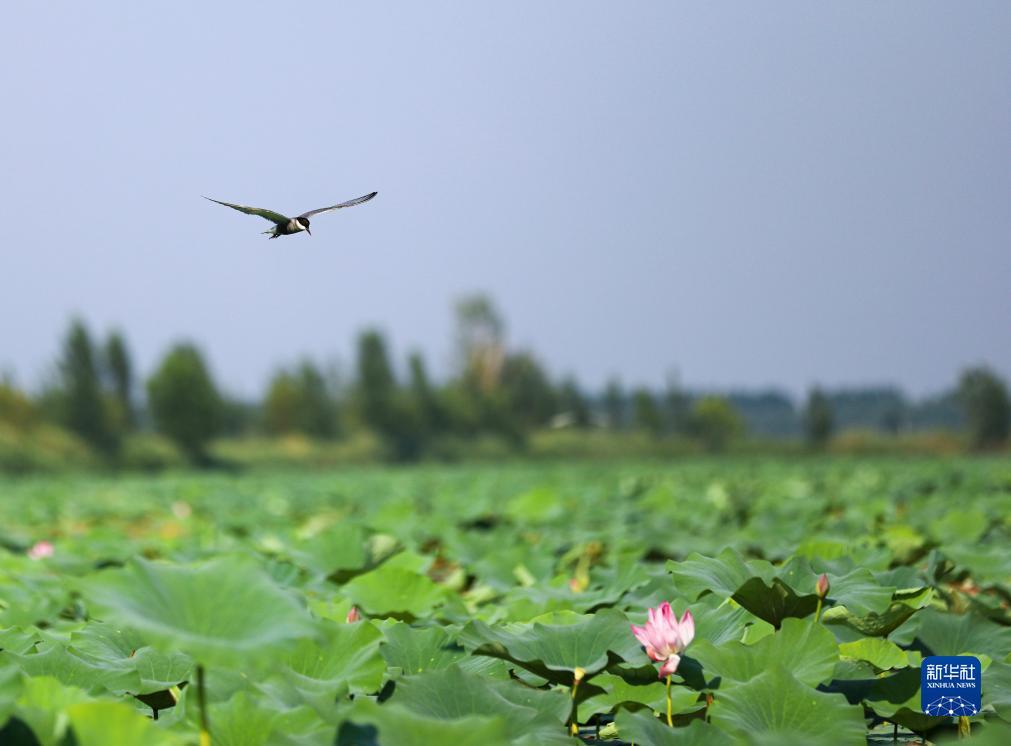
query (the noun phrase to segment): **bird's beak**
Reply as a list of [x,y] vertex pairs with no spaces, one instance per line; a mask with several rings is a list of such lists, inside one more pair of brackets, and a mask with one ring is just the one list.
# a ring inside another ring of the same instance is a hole
[[307,235],[308,234],[311,238],[311,232],[309,228],[306,228]]

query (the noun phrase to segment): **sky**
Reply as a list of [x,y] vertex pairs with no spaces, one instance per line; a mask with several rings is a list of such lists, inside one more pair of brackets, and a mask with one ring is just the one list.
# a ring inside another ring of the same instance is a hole
[[[355,333],[371,325],[386,331],[398,360],[417,347],[439,375],[452,369],[453,300],[478,290],[492,295],[507,321],[509,345],[534,350],[555,375],[573,374],[591,388],[618,374],[626,384],[660,385],[676,369],[685,385],[709,388],[778,386],[798,395],[808,387],[894,383],[919,396],[951,386],[962,368],[983,362],[1011,378],[1011,2],[592,2],[258,3],[216,2],[47,4],[22,2],[4,10],[7,33],[0,49],[0,225],[0,369],[33,386],[48,375],[70,317],[81,315],[97,335],[122,328],[145,374],[176,339],[202,345],[220,382],[236,395],[259,393],[276,367],[302,357],[350,360]],[[205,201],[200,195],[294,214],[374,191],[380,196],[366,205],[315,218],[312,234],[266,240],[267,222]]]

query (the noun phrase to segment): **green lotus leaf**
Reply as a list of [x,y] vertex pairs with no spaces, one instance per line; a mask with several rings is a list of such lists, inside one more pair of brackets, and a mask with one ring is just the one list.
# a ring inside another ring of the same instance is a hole
[[755,575],[735,551],[728,547],[715,557],[708,557],[694,552],[683,561],[667,561],[667,569],[671,574],[678,594],[692,602],[704,593],[711,592],[728,599],[745,583]]
[[373,693],[379,689],[385,672],[385,664],[378,647],[384,635],[371,624],[362,622],[354,624],[328,624],[323,630],[324,641],[320,643],[313,639],[301,640],[288,659],[288,669],[294,682],[317,690],[334,691],[342,686],[353,694]]
[[103,701],[75,704],[66,709],[75,737],[75,743],[79,746],[108,746],[112,744],[119,746],[167,746],[182,743],[182,739],[175,734],[157,727],[154,722],[140,714],[130,706],[120,702]]
[[784,619],[791,617],[802,618],[813,614],[817,607],[817,596],[813,593],[798,595],[792,588],[779,578],[773,578],[770,584],[758,577],[753,577],[742,584],[732,596],[733,600],[756,616],[778,628],[782,625]]
[[582,615],[591,609],[614,604],[621,596],[623,592],[604,589],[594,589],[579,593],[573,592],[563,578],[558,578],[555,582],[562,581],[564,585],[541,585],[530,587],[514,587],[496,602],[504,612],[503,619],[511,621],[533,621],[535,617],[557,611],[572,611]]
[[498,532],[502,534],[497,541],[487,540],[467,548],[474,556],[472,565],[476,574],[496,590],[505,591],[514,587],[521,578],[528,585],[550,578],[554,568],[554,558],[549,556],[532,552],[530,546],[516,540],[515,535]]
[[0,655],[0,732],[13,711],[16,702],[21,692],[22,675],[16,667],[7,663],[2,655]]
[[879,670],[885,670],[903,668],[909,665],[906,652],[890,641],[879,637],[868,637],[839,645],[839,653],[842,657],[869,662]]
[[0,650],[22,654],[29,652],[42,637],[38,629],[34,627],[23,627],[13,626],[4,629],[0,629]]
[[204,665],[224,665],[248,663],[269,656],[278,649],[293,646],[295,639],[315,633],[309,615],[290,594],[279,588],[249,560],[227,556],[202,563],[182,565],[136,559],[124,568],[104,572],[84,583],[84,592],[94,616],[132,628],[165,650],[181,650]]
[[138,633],[109,624],[94,622],[71,634],[71,651],[78,656],[96,665],[127,672],[136,671],[140,678],[139,688],[130,692],[135,695],[152,693],[168,689],[189,679],[193,668],[193,660],[182,652],[163,652],[148,646]]
[[932,589],[928,588],[900,590],[894,593],[892,602],[883,613],[856,614],[844,605],[833,606],[825,610],[822,617],[823,622],[828,625],[843,625],[865,636],[884,637],[889,635],[909,620],[912,616],[929,603],[932,597]]
[[445,601],[446,591],[423,574],[399,567],[383,565],[376,569],[358,576],[343,586],[342,592],[363,610],[374,616],[406,615],[415,618],[425,617]]
[[951,510],[931,521],[929,525],[930,532],[942,545],[963,545],[972,546],[980,539],[991,526],[991,520],[985,512],[979,509],[971,510],[960,507]]
[[[666,712],[666,686],[654,676],[654,680],[647,684],[632,684],[619,676],[607,673],[600,673],[586,684],[583,690],[591,695],[579,703],[579,718],[584,721],[591,715],[609,713],[624,705],[636,709],[647,708],[657,712]],[[694,712],[705,706],[704,702],[699,703],[700,692],[684,686],[673,686],[671,690],[674,714],[682,714]]]
[[210,730],[214,746],[263,746],[274,742],[273,734],[279,729],[282,713],[279,708],[269,706],[263,699],[256,698],[246,691],[238,691],[228,701],[210,705]]
[[141,681],[140,689],[132,694],[144,694],[168,689],[190,679],[193,671],[193,660],[186,654],[179,652],[164,652],[151,647],[145,647],[137,651],[133,657],[133,669],[139,674]]
[[924,732],[945,724],[950,719],[927,716],[920,708],[920,667],[908,667],[888,676],[877,678],[870,682],[869,690],[863,694],[864,703],[879,716],[917,732]]
[[[727,548],[715,558],[694,554],[683,562],[667,562],[678,592],[692,600],[709,591],[724,598],[730,597],[756,616],[778,627],[784,618],[809,616],[817,608],[817,597],[814,591],[818,575],[806,557],[792,557],[779,568],[756,561],[745,563],[735,551]],[[856,613],[882,612],[889,606],[894,588],[881,586],[866,568],[855,568],[844,574],[829,573],[831,584],[830,601],[847,605]]]
[[710,711],[713,725],[744,738],[761,737],[765,742],[786,741],[813,744],[829,744],[863,746],[866,742],[866,731],[862,708],[848,704],[842,695],[820,692],[802,683],[779,665],[772,668],[742,684],[719,690]]
[[127,669],[111,663],[103,663],[81,657],[62,644],[47,643],[36,653],[30,653],[25,655],[7,654],[12,661],[23,671],[31,677],[51,676],[67,686],[76,687],[94,693],[106,691],[118,694],[139,692],[141,685],[140,677],[135,669]]
[[615,717],[619,735],[623,742],[636,744],[636,746],[730,746],[736,742],[731,736],[701,720],[692,720],[687,726],[672,728],[648,711],[632,712],[621,709]]
[[[715,558],[694,554],[684,561],[667,563],[678,592],[691,601],[710,592],[720,597],[731,598],[754,615],[778,627],[786,617],[805,617],[813,614],[817,606],[817,597],[814,592],[818,574],[812,570],[809,561],[803,557],[794,557],[778,568],[756,561],[745,563],[736,552],[728,548]],[[840,603],[849,603],[857,611],[884,610],[891,598],[893,589],[880,586],[868,570],[859,567],[846,574],[832,577],[831,599]]]
[[384,642],[381,646],[381,652],[388,666],[401,669],[405,675],[418,674],[427,671],[447,668],[467,657],[467,652],[453,641],[448,632],[442,627],[414,628],[402,621],[383,626]]
[[[393,701],[420,715],[451,721],[474,716],[499,716],[509,723],[517,736],[534,743],[549,743],[557,740],[561,743],[569,743],[564,726],[571,702],[564,692],[539,692],[539,697],[548,698],[547,705],[539,708],[520,703],[517,697],[504,696],[503,692],[513,690],[518,693],[527,688],[516,682],[500,682],[496,688],[481,677],[466,673],[455,665],[448,668],[406,677],[398,682]],[[536,690],[529,690],[528,700],[532,701]],[[558,703],[564,703],[565,709],[559,710]]]
[[1006,585],[1011,577],[1011,557],[1008,552],[1006,546],[997,544],[974,544],[959,546],[945,546],[944,552],[961,567],[969,569],[977,583],[985,586],[1003,583]]
[[717,647],[704,640],[690,647],[685,654],[702,663],[707,679],[716,676],[738,682],[750,681],[778,664],[799,681],[812,687],[830,680],[839,658],[835,637],[821,625],[807,620],[788,618],[775,634],[764,637],[752,646],[733,641]]
[[516,496],[507,501],[504,507],[504,514],[518,522],[533,524],[550,522],[567,514],[567,507],[556,489],[546,486],[538,487]]
[[75,652],[83,657],[107,664],[116,664],[128,659],[147,644],[141,636],[133,630],[105,622],[93,621],[78,630],[74,630],[70,635],[70,642]]
[[926,541],[925,537],[909,524],[892,524],[887,526],[881,531],[881,535],[887,547],[891,550],[897,561],[905,564],[912,560],[921,550]]
[[68,707],[75,704],[90,701],[91,697],[84,690],[71,686],[66,686],[56,678],[46,675],[23,677],[21,689],[12,714],[28,726],[41,746],[60,746],[63,742],[69,726],[65,712]]
[[999,717],[1005,721],[1011,723],[1011,663],[994,662],[984,671],[982,685],[982,702],[983,706],[991,705]]
[[918,615],[918,628],[916,636],[934,655],[957,655],[965,653],[983,653],[996,660],[1002,659],[1011,649],[1011,628],[999,625],[983,617],[972,613],[959,615],[941,612],[933,609],[926,609]]
[[[1011,741],[1011,726],[994,719],[988,719],[984,721],[976,720],[972,722],[970,743],[974,746],[1007,746]],[[946,746],[950,746],[958,741],[965,740],[953,735],[937,741]]]
[[365,531],[359,526],[347,523],[340,523],[291,548],[288,553],[296,563],[324,576],[342,576],[350,572],[364,568],[368,562],[368,556],[365,545]]
[[307,706],[279,709],[273,723],[271,737],[267,746],[333,746],[337,728],[344,718],[338,716],[336,722],[321,718],[318,712]]
[[22,574],[0,574],[0,627],[24,627],[55,619],[63,608],[68,604],[70,593],[55,576],[28,573]]
[[609,651],[627,659],[641,656],[638,643],[631,634],[628,619],[621,613],[612,609],[604,609],[573,624],[558,625],[530,624],[515,624],[492,626],[479,621],[470,622],[461,633],[461,641],[465,647],[474,648],[476,652],[504,657],[522,664],[539,664],[549,671],[572,672],[577,668],[583,669],[587,675],[595,673],[607,665]]
[[445,743],[454,746],[510,746],[514,743],[512,729],[501,716],[471,716],[450,720],[421,715],[392,701],[381,706],[370,700],[358,699],[347,715],[347,719],[338,732],[336,746],[428,746]]
[[[538,718],[553,723],[565,723],[569,717],[571,705],[570,692],[562,688],[548,689],[536,688],[521,684],[518,680],[506,677],[500,678],[492,678],[483,675],[487,685],[500,696],[514,704],[533,709],[539,713]],[[460,666],[461,670],[467,672],[466,668]],[[481,670],[474,674],[485,674]]]
[[846,606],[853,613],[860,615],[875,613],[880,614],[885,612],[891,604],[896,588],[881,585],[868,569],[861,567],[839,577],[829,573],[830,587],[828,598],[830,602]]

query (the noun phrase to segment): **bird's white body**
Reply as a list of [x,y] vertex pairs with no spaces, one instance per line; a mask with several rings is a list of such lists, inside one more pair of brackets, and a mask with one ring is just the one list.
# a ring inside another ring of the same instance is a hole
[[297,218],[292,218],[287,223],[282,226],[276,226],[270,230],[264,232],[264,234],[269,235],[273,238],[284,235],[290,235],[307,230],[306,226]]

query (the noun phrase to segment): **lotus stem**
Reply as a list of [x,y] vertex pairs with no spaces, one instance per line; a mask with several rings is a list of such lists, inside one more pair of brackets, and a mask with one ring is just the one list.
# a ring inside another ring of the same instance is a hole
[[968,716],[958,716],[958,727],[959,739],[968,738],[971,733],[971,724]]
[[817,602],[816,612],[815,619],[815,624],[819,623],[822,609],[822,600],[820,597]]
[[669,673],[666,677],[666,711],[667,723],[669,727],[673,727],[672,712],[671,683],[671,676]]
[[572,704],[571,709],[570,736],[578,737],[578,725],[577,704],[576,699],[578,687],[580,682],[585,675],[585,670],[580,667],[574,668],[573,683],[571,693]]
[[205,668],[199,663],[196,668],[197,680],[197,693],[200,721],[200,735],[199,740],[200,746],[212,746],[206,699]]

